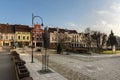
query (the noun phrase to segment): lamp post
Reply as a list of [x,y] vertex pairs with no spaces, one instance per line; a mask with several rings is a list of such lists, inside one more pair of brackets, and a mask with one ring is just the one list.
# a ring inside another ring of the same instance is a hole
[[[37,18],[41,19],[41,23],[42,21],[41,26],[43,26],[43,21],[42,17],[38,16],[34,16],[33,12],[32,14],[32,26],[34,29],[34,19]],[[32,50],[31,63],[35,62],[33,60],[33,30],[32,33]]]

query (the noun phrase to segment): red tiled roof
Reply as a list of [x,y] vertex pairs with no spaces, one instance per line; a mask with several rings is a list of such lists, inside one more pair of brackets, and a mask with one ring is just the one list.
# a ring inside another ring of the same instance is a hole
[[0,24],[0,32],[3,33],[14,33],[14,26],[7,24]]
[[57,28],[50,28],[49,27],[48,32],[52,32],[57,31]]
[[29,26],[25,25],[15,25],[15,31],[26,32],[31,32],[31,28]]

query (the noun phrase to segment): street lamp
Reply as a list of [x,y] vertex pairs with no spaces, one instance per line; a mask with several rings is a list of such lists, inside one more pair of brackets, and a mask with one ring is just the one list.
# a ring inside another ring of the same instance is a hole
[[[34,16],[33,12],[32,14],[32,26],[34,29],[34,19],[37,18],[41,19],[41,23],[42,21],[41,26],[43,26],[43,21],[42,17],[38,16]],[[33,31],[32,34],[32,53],[31,60],[32,58],[31,63],[35,62],[33,60]]]

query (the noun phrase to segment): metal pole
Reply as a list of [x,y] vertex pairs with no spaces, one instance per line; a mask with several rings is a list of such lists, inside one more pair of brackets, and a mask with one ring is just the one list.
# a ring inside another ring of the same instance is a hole
[[[31,63],[33,63],[33,31],[31,32],[32,34],[32,57],[31,60],[32,58]],[[32,12],[32,26],[33,28],[34,20],[34,16]]]
[[46,55],[46,47],[45,50],[45,70],[46,72],[47,65],[47,61],[46,58],[47,60]]
[[[42,22],[41,26],[43,26],[43,21],[42,17],[38,16],[34,16],[33,12],[32,14],[32,26],[34,29],[34,18],[36,17],[40,18]],[[33,32],[31,32],[32,34],[32,58],[31,62],[33,63],[34,62],[33,59]]]

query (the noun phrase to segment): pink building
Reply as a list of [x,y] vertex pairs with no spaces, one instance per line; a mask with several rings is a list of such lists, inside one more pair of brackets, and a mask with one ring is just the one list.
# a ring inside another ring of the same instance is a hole
[[41,25],[39,24],[34,24],[33,33],[33,45],[36,47],[43,47],[43,33],[44,33],[42,29],[41,30]]

